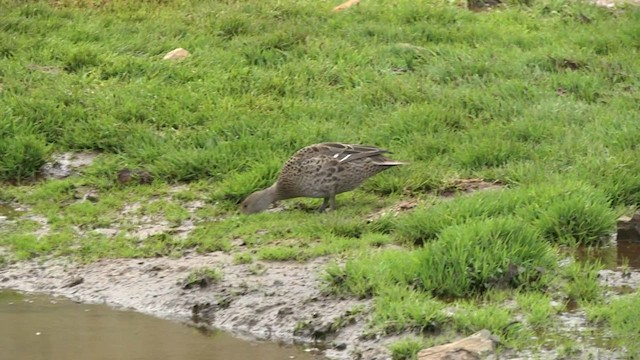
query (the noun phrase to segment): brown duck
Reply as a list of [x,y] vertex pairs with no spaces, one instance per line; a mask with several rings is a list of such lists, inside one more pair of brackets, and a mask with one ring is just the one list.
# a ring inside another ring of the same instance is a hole
[[265,210],[273,203],[279,200],[301,197],[323,198],[324,202],[319,209],[320,213],[329,207],[332,211],[336,209],[335,198],[336,194],[353,190],[368,178],[393,166],[405,164],[385,158],[381,155],[390,151],[371,146],[353,144],[331,143],[320,143],[305,147],[294,154],[284,165],[277,181],[271,187],[252,193],[241,204],[241,211],[246,214],[258,213]]

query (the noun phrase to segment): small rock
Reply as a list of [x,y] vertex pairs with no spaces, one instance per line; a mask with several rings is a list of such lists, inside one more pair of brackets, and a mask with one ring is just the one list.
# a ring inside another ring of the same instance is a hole
[[83,283],[84,281],[85,280],[81,277],[75,277],[66,282],[66,283],[61,287],[66,288],[74,287]]
[[118,170],[117,177],[118,181],[120,184],[124,184],[129,183],[132,179],[132,174],[131,170],[127,168],[124,168],[119,171]]
[[418,354],[418,360],[474,360],[483,358],[494,352],[496,339],[492,337],[491,333],[486,329],[478,332],[466,338],[447,344],[433,347],[421,350]]
[[167,53],[163,58],[165,60],[173,60],[182,59],[190,56],[190,53],[186,50],[182,48],[177,48]]
[[617,240],[636,241],[640,241],[640,212],[636,212],[632,217],[627,216],[623,216],[618,219],[617,224]]
[[335,12],[339,12],[349,8],[353,6],[358,4],[361,1],[359,0],[349,0],[333,8],[334,13]]
[[278,317],[282,317],[288,315],[293,314],[294,311],[293,310],[291,307],[284,307],[280,309],[279,308],[277,315]]
[[149,184],[154,180],[151,174],[145,170],[137,169],[132,170],[128,168],[124,168],[117,172],[117,179],[120,184],[126,184],[135,181],[140,184]]
[[342,343],[338,343],[333,345],[333,347],[335,350],[342,351],[346,349],[347,348],[347,344],[343,342]]
[[89,201],[95,203],[99,201],[98,190],[93,188],[80,186],[82,187],[80,187],[74,189],[73,198],[82,201]]
[[161,271],[167,269],[167,266],[165,265],[161,265],[161,264],[159,265],[153,265],[144,270],[148,272],[156,272]]
[[99,234],[109,238],[116,236],[119,232],[119,230],[118,229],[106,228],[98,228],[93,230],[93,233]]

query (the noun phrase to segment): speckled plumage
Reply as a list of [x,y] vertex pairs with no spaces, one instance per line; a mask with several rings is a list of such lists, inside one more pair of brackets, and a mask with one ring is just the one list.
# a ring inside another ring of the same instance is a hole
[[271,187],[254,193],[245,199],[240,209],[247,214],[263,211],[272,203],[279,200],[301,197],[324,198],[320,211],[324,211],[328,206],[335,211],[335,195],[355,189],[366,179],[390,167],[403,164],[386,158],[382,155],[390,151],[371,146],[351,144],[333,143],[320,143],[305,147],[294,154],[284,165],[278,179]]

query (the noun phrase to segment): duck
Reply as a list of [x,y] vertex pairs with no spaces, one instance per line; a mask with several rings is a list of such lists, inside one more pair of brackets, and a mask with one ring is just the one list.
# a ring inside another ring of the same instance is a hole
[[406,163],[389,159],[382,155],[392,152],[375,146],[334,142],[326,142],[309,145],[297,151],[285,162],[275,183],[269,187],[250,194],[241,204],[241,211],[245,214],[254,214],[264,211],[277,201],[299,197],[320,198],[324,199],[318,211],[323,212],[328,209],[332,211],[336,210],[336,195],[342,193],[354,190],[369,178],[385,170]]

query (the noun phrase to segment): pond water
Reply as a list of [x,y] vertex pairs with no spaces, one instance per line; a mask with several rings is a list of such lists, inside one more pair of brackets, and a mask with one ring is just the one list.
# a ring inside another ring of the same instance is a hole
[[1,202],[0,203],[0,221],[5,220],[9,220],[13,219],[16,215],[16,211],[10,206]]
[[0,360],[28,359],[33,360],[71,360],[75,359],[92,360],[104,359],[151,360],[246,360],[251,359],[272,360],[291,359],[306,360],[321,359],[296,347],[282,346],[274,343],[252,342],[240,340],[222,332],[204,331],[179,323],[160,319],[130,311],[115,310],[103,305],[88,305],[75,303],[67,299],[5,291],[0,290]]
[[578,259],[585,260],[592,260],[596,259],[600,260],[604,267],[611,270],[615,270],[621,267],[626,267],[630,270],[636,270],[640,269],[640,242],[621,239],[620,238],[615,246],[596,248],[581,247],[577,249],[576,255]]

